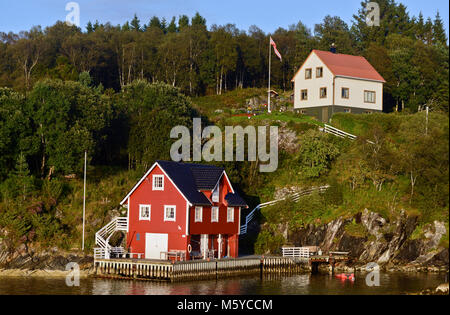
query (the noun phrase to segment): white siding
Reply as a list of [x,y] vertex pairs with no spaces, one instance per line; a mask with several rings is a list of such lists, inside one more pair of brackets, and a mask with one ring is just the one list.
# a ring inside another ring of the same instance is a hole
[[[383,83],[379,82],[362,80],[348,78],[338,77],[335,80],[336,92],[335,105],[343,106],[351,108],[363,108],[371,110],[377,110],[381,111],[383,108]],[[376,94],[376,103],[364,103],[364,90],[370,91],[374,91]],[[342,99],[342,87],[349,88],[349,99]]]
[[[295,77],[294,80],[294,108],[303,108],[314,107],[327,106],[332,104],[332,92],[333,74],[314,53],[311,54]],[[306,89],[308,90],[308,101],[301,101],[301,90]],[[316,78],[316,67],[323,67],[323,78]],[[305,79],[305,69],[312,68],[312,79]],[[320,88],[325,87],[327,88],[327,98],[320,98]]]
[[[333,105],[333,74],[325,65],[315,53],[312,53],[305,62],[294,78],[294,108],[298,109],[305,108],[328,106]],[[334,105],[352,108],[364,108],[370,110],[377,110],[381,111],[383,108],[383,83],[374,81],[340,77],[336,77],[335,82],[335,86]],[[364,103],[364,90],[376,91],[376,103]],[[342,87],[349,88],[349,99],[342,99]],[[323,78],[316,78],[316,67],[323,67]],[[308,100],[304,101],[301,100],[301,90],[308,89]],[[327,98],[320,98],[320,90],[323,86],[327,88]],[[312,69],[312,79],[305,79],[305,69]]]

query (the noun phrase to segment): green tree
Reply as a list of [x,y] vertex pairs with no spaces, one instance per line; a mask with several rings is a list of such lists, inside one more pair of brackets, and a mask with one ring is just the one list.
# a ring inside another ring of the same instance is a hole
[[299,160],[302,175],[308,178],[315,178],[327,173],[330,169],[331,163],[339,154],[339,148],[330,141],[329,140],[329,136],[315,130],[309,130],[302,136],[299,154]]

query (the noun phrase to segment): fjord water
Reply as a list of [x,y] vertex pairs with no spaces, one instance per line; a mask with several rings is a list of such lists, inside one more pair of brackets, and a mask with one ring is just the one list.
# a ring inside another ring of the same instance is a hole
[[0,278],[0,295],[14,294],[19,295],[53,294],[76,295],[103,295],[107,294],[122,295],[306,295],[310,294],[317,295],[390,295],[403,294],[417,292],[427,289],[434,288],[448,280],[446,273],[437,274],[413,273],[380,273],[380,287],[367,287],[364,274],[357,274],[355,282],[345,281],[329,275],[315,275],[305,274],[286,277],[266,277],[262,279],[258,277],[224,279],[209,281],[186,282],[176,283],[159,283],[155,282],[99,279],[80,279],[80,287],[67,287],[64,278],[26,278],[22,277],[12,278]]

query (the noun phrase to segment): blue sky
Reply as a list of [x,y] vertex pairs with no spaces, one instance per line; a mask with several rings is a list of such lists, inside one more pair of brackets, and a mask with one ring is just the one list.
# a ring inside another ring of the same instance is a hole
[[[81,24],[83,28],[89,20],[93,21],[98,20],[103,23],[109,21],[114,25],[123,23],[133,17],[134,13],[138,14],[142,24],[147,23],[151,16],[166,17],[167,21],[173,16],[178,16],[182,14],[193,16],[197,11],[207,19],[207,25],[233,23],[240,29],[247,30],[252,25],[256,25],[268,34],[280,27],[287,27],[292,24],[296,24],[300,20],[312,29],[316,23],[320,23],[327,14],[339,16],[350,24],[352,20],[352,16],[360,6],[361,0],[249,0],[103,0],[72,0],[79,3]],[[0,31],[5,32],[27,30],[36,25],[47,26],[52,25],[58,20],[65,20],[67,13],[65,7],[69,0],[0,0]],[[449,4],[447,0],[403,0],[396,2],[401,2],[406,5],[410,14],[417,16],[421,10],[426,18],[430,15],[433,19],[438,9],[443,19],[447,33],[449,28]]]

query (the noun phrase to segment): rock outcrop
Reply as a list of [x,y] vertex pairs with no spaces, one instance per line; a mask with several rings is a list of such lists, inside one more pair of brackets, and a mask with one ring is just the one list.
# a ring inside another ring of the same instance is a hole
[[[367,210],[349,219],[338,218],[325,225],[319,226],[309,225],[305,228],[289,233],[289,243],[298,246],[319,246],[324,252],[331,251],[348,251],[354,260],[361,264],[365,263],[374,262],[389,269],[397,265],[421,266],[444,268],[448,271],[449,260],[448,248],[443,248],[439,246],[441,239],[447,232],[444,223],[436,221],[426,227],[421,239],[410,239],[417,226],[417,217],[408,216],[403,210],[395,220],[390,222],[377,213],[371,212]],[[366,232],[364,236],[355,236],[348,232],[345,227],[349,224],[359,224],[363,226]]]

